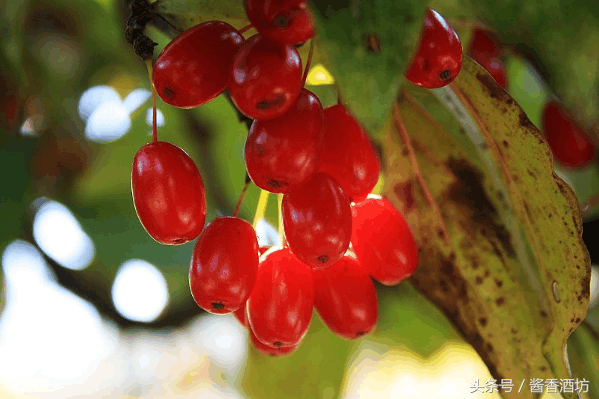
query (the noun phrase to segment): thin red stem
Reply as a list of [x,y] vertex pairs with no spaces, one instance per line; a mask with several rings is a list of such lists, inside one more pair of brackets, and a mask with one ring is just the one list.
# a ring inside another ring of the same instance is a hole
[[302,82],[302,86],[304,86],[307,78],[311,63],[313,54],[313,40],[310,40],[310,44],[308,58],[305,66],[303,78]]
[[241,34],[245,33],[247,31],[253,27],[253,25],[251,24],[248,25],[240,29],[239,32]]
[[237,217],[243,199],[249,187],[251,181],[247,181],[249,182],[246,182],[244,187],[238,199],[235,210],[233,214],[233,217]]
[[150,82],[152,96],[153,112],[153,119],[152,123],[153,135],[153,142],[157,142],[157,107],[156,92],[153,84],[152,77],[152,72],[153,68],[152,64],[152,60],[151,58],[146,61]]

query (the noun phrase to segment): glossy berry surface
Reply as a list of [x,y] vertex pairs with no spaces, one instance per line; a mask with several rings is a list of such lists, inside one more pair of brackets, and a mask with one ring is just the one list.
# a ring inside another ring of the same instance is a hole
[[152,80],[158,94],[167,104],[182,108],[190,108],[204,104],[217,96],[225,90],[230,76],[229,74],[233,59],[245,41],[237,30],[227,23],[218,21],[208,21],[191,28],[184,32],[169,43],[158,57],[154,66]]
[[251,329],[248,324],[248,328],[252,345],[260,354],[269,356],[274,357],[281,357],[289,354],[295,351],[299,345],[293,346],[289,346],[273,347],[265,344],[258,339],[252,329]]
[[259,35],[253,35],[243,46],[237,54],[233,62],[229,87],[231,97],[237,109],[250,118],[260,120],[271,119],[281,116],[291,108],[297,99],[302,85],[302,70],[300,56],[295,48],[269,40],[263,38]]
[[269,346],[278,347],[297,346],[307,331],[311,319],[314,300],[314,289],[311,269],[294,256],[288,248],[270,250],[261,260],[254,289],[247,303],[247,314],[250,325],[257,338],[263,343]]
[[440,14],[429,8],[426,13],[421,37],[418,48],[410,65],[405,76],[408,80],[417,85],[426,88],[437,88],[442,87],[450,83],[457,77],[462,65],[462,49],[460,39],[455,31]]
[[329,266],[341,258],[348,248],[351,236],[352,222],[350,202],[343,190],[333,178],[323,172],[317,172],[311,180],[296,190],[284,195],[282,202],[282,213],[285,236],[289,247],[297,257],[305,263],[315,268]]
[[409,226],[397,209],[386,199],[379,196],[370,195],[367,199],[352,206],[352,236],[351,241],[355,252],[359,260],[372,277],[381,283],[387,285],[394,285],[412,275],[418,266],[418,250]]
[[473,31],[473,34],[469,49],[469,55],[484,68],[485,68],[498,84],[505,89],[507,88],[506,68],[500,57],[501,45],[494,33],[483,29],[478,28]]
[[194,162],[181,148],[166,142],[159,141],[144,145],[137,153],[134,158],[131,179],[132,195],[135,208],[140,221],[151,237],[163,244],[178,245],[192,240],[198,236],[204,226],[206,213],[206,202],[204,186],[200,173]]
[[189,282],[192,295],[197,304],[203,309],[211,313],[222,314],[232,312],[243,306],[251,293],[256,279],[259,258],[257,237],[253,228],[247,221],[234,217],[220,217],[213,220],[201,233],[195,245],[192,256],[189,274]]
[[319,100],[313,93],[302,88],[297,101],[290,110],[278,118],[262,121],[253,121],[245,147],[245,162],[248,173],[254,183],[259,187],[272,193],[285,193],[296,188],[311,178],[318,168],[324,146],[323,110]]
[[327,268],[314,270],[315,307],[324,322],[331,331],[345,339],[354,339],[369,333],[376,325],[378,314],[378,307],[376,289],[368,273],[355,258],[348,256],[343,256],[339,261]]
[[378,180],[380,169],[380,162],[377,154],[365,131],[343,105],[339,104],[324,109],[325,132],[324,150],[319,170],[326,173],[335,178],[351,201],[358,202],[366,198],[375,186]]
[[244,3],[247,17],[260,34],[273,40],[292,45],[303,43],[314,36],[314,24],[305,0],[245,0]]
[[543,111],[543,116],[542,123],[546,138],[556,160],[562,165],[573,168],[580,168],[589,164],[594,160],[595,154],[595,147],[585,131],[572,119],[560,103],[554,101],[547,103]]

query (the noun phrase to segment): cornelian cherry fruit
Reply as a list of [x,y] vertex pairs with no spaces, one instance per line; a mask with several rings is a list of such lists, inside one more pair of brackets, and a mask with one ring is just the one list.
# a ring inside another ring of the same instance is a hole
[[549,145],[557,162],[567,167],[574,168],[581,168],[586,166],[594,160],[596,149],[585,130],[571,117],[560,103],[556,101],[550,101],[544,106],[542,123],[546,138]]
[[419,46],[409,67],[405,76],[408,80],[417,85],[426,88],[437,88],[445,86],[450,83],[457,77],[462,65],[462,49],[460,40],[456,32],[438,12],[429,8],[426,13]]
[[262,256],[254,289],[247,303],[247,315],[251,328],[259,341],[269,346],[276,347],[282,347],[297,346],[307,331],[311,319],[314,300],[314,288],[311,268],[296,258],[288,248],[273,248]]
[[131,179],[131,186],[134,205],[140,221],[145,229],[152,238],[163,244],[178,245],[192,240],[198,236],[204,227],[206,212],[206,202],[204,186],[200,173],[194,162],[181,148],[166,142],[157,141],[143,146],[136,154],[133,163]]
[[484,68],[485,68],[498,84],[505,89],[507,83],[506,72],[506,68],[500,57],[500,43],[494,33],[490,31],[478,28],[473,31],[473,34],[469,49],[469,55]]
[[243,306],[250,295],[255,284],[259,260],[257,239],[254,229],[247,221],[234,217],[220,217],[213,220],[201,233],[195,245],[192,256],[189,274],[189,282],[192,295],[196,303],[203,309],[211,313],[222,314],[234,311]]
[[358,259],[373,278],[385,285],[394,285],[412,275],[418,266],[418,249],[409,226],[401,214],[387,199],[371,194],[367,199],[352,206],[352,233],[351,242]]
[[351,236],[352,220],[350,202],[340,185],[329,175],[318,171],[309,181],[295,190],[284,195],[282,202],[282,213],[285,236],[290,249],[301,261],[315,268],[329,266],[340,259],[348,248]]
[[313,93],[302,88],[297,101],[290,110],[278,118],[263,121],[255,120],[251,126],[245,147],[245,162],[248,173],[254,183],[259,187],[272,193],[284,193],[292,190],[309,180],[316,171],[320,161],[324,143],[323,110],[319,100]]
[[229,81],[231,65],[234,57],[244,43],[244,39],[235,28],[225,22],[217,21],[207,21],[187,30],[173,40],[166,46],[158,57],[153,69],[152,80],[158,94],[167,104],[182,108],[192,108],[206,103],[214,98],[224,91]]
[[245,0],[244,3],[247,17],[260,34],[271,39],[290,45],[300,44],[308,40],[314,36],[314,24],[310,12],[307,7],[305,0]]
[[331,331],[345,339],[355,339],[372,331],[376,324],[378,315],[378,307],[376,289],[368,273],[356,259],[346,255],[334,264],[327,268],[313,270],[315,297],[315,307],[323,321]]
[[302,83],[302,70],[300,57],[296,49],[290,46],[266,39],[259,35],[253,35],[240,49],[233,62],[229,87],[231,98],[238,110],[250,118],[259,120],[272,119],[282,115],[290,109],[298,98]]
[[318,171],[324,172],[335,178],[351,201],[358,202],[366,198],[375,186],[379,177],[380,167],[379,158],[367,134],[342,104],[338,104],[324,109],[325,133],[324,150]]

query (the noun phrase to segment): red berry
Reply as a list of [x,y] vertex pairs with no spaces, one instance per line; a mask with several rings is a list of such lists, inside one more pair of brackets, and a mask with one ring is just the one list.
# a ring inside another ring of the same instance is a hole
[[299,344],[295,346],[277,347],[272,347],[261,342],[256,336],[252,329],[248,328],[250,336],[251,341],[254,348],[261,354],[270,356],[275,357],[279,357],[287,355],[295,351]]
[[577,124],[569,115],[559,102],[551,101],[544,108],[542,122],[547,141],[553,152],[555,159],[561,164],[568,167],[579,168],[586,166],[594,160],[595,152],[595,146],[588,136],[584,129]]
[[389,201],[379,196],[370,195],[365,201],[352,205],[352,236],[351,240],[353,248],[360,262],[373,278],[385,285],[394,285],[413,274],[418,264],[418,250],[409,226],[403,217]]
[[379,158],[367,134],[343,105],[337,104],[324,110],[325,130],[325,139],[324,150],[318,170],[328,174],[337,180],[351,201],[358,202],[366,198],[375,186],[379,177],[380,167]]
[[262,189],[275,193],[283,193],[288,192],[306,182],[317,170],[323,148],[324,131],[323,126],[323,110],[319,100],[312,92],[302,89],[296,103],[288,112],[277,118],[264,121],[253,121],[245,147],[245,161],[248,173],[254,183]]
[[250,325],[257,338],[263,343],[273,347],[297,346],[307,331],[311,319],[314,300],[314,289],[311,269],[294,256],[288,248],[282,248],[277,250],[272,250],[265,254],[261,261],[254,289],[247,303],[247,313]]
[[267,40],[258,35],[253,35],[243,46],[235,57],[231,71],[232,75],[229,86],[230,95],[237,108],[248,117],[259,120],[272,119],[282,115],[290,109],[296,101],[302,86],[302,76],[301,61],[298,53],[293,47]]
[[[243,326],[247,328],[248,327],[247,318],[247,300],[242,306],[233,312],[235,317],[240,323]],[[272,247],[268,246],[260,246],[259,249],[259,254],[260,256],[264,254],[264,253]]]
[[247,17],[260,34],[271,39],[287,44],[293,45],[305,42],[314,36],[314,24],[305,0],[244,0]]
[[201,233],[194,247],[189,274],[189,283],[194,300],[203,309],[211,313],[223,314],[232,312],[243,306],[250,295],[255,284],[258,265],[258,243],[254,229],[247,221],[234,217],[220,217],[213,220]]
[[461,69],[462,61],[462,48],[458,35],[442,16],[435,11],[429,8],[426,14],[419,46],[414,58],[405,75],[408,80],[419,86],[427,88],[437,88],[442,87],[452,82],[457,76]]
[[227,23],[219,21],[207,21],[189,29],[170,42],[164,49],[158,57],[154,67],[152,80],[159,96],[168,104],[182,108],[191,108],[207,103],[225,90],[229,80],[229,74],[233,59],[245,41],[237,30]]
[[282,202],[282,212],[285,235],[289,247],[297,257],[305,263],[315,268],[330,266],[342,257],[348,248],[351,235],[352,223],[350,202],[343,190],[335,180],[326,173],[317,172],[314,177],[301,187],[284,195]]
[[481,64],[485,61],[500,56],[500,43],[495,34],[488,30],[477,28],[473,32],[469,49],[469,53],[472,58]]
[[376,326],[378,311],[376,289],[368,273],[354,257],[344,256],[336,263],[325,269],[317,269],[313,271],[315,295],[315,307],[321,317],[330,330],[342,337],[348,339],[354,339],[370,332]]
[[501,87],[506,88],[506,69],[500,58],[500,42],[492,32],[481,29],[475,29],[473,35],[469,50],[470,56],[491,74],[494,79]]
[[150,236],[160,243],[174,245],[182,244],[196,238],[204,227],[206,212],[206,202],[204,186],[201,176],[194,162],[182,149],[167,142],[153,142],[142,147],[135,156],[132,169],[131,183],[133,200],[136,211],[141,223]]

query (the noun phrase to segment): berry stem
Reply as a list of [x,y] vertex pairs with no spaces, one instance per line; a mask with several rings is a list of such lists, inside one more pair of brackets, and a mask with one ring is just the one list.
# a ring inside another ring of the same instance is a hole
[[453,253],[453,247],[450,241],[448,231],[443,219],[441,212],[427,184],[422,175],[409,134],[403,121],[399,107],[396,101],[393,105],[393,111],[395,126],[399,131],[408,151],[414,173],[415,174],[427,200],[433,211],[437,219],[447,245],[451,248]]
[[313,43],[315,42],[311,38],[310,43],[309,52],[307,61],[305,67],[302,82],[302,86],[305,86],[306,81],[309,71],[313,55]]
[[151,89],[152,96],[153,116],[152,126],[153,132],[153,142],[157,142],[157,122],[156,124],[157,116],[157,110],[156,97],[157,97],[155,88],[153,84],[152,75],[153,75],[152,70],[153,72],[152,60],[150,57],[146,62],[147,69],[148,71]]
[[248,25],[240,29],[239,32],[241,34],[245,33],[247,31],[253,27],[253,25],[252,24],[248,24]]
[[246,181],[244,186],[241,192],[237,202],[235,210],[233,214],[233,217],[237,217],[238,213],[240,209],[241,204],[249,186],[251,182],[251,180],[248,181],[247,177],[246,180]]
[[269,196],[270,192],[263,190],[262,189],[260,195],[259,199],[254,218],[252,225],[253,225],[254,229],[256,229],[259,221],[260,220],[264,218]]

